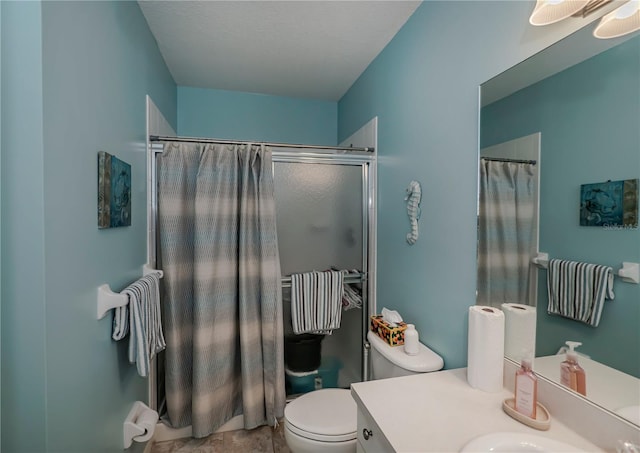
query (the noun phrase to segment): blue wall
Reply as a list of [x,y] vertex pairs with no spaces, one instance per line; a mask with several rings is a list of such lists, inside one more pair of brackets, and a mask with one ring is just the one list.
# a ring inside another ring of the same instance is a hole
[[[400,31],[338,103],[338,139],[343,140],[374,116],[378,116],[379,185],[378,252],[378,305],[396,309],[410,322],[415,323],[423,341],[443,356],[447,368],[466,366],[468,306],[475,304],[476,274],[476,218],[478,135],[478,87],[482,83],[584,25],[580,20],[546,27],[530,27],[527,21],[535,2],[473,1],[429,1],[423,3]],[[412,179],[422,182],[420,238],[414,246],[409,246],[404,239],[409,227],[404,199],[405,189]]]
[[337,103],[333,102],[218,90],[187,87],[178,87],[178,135],[185,136],[208,137],[230,139],[330,145],[337,145]]
[[[338,104],[331,103],[222,92],[203,93],[191,88],[176,89],[136,2],[2,2],[2,187],[2,452],[121,452],[122,423],[133,400],[146,398],[146,384],[125,361],[125,345],[115,345],[110,339],[110,320],[96,321],[96,288],[105,281],[117,290],[139,276],[145,256],[144,94],[149,94],[179,134],[262,140],[332,144],[350,135],[375,115],[379,116],[380,187],[379,192],[379,296],[380,304],[395,308],[417,324],[423,339],[444,356],[448,369],[466,364],[466,312],[475,295],[475,215],[479,84],[572,31],[555,25],[541,30],[526,25],[534,2],[425,2]],[[96,214],[96,155],[99,150],[109,151],[133,166],[133,226],[98,232]],[[410,248],[404,239],[408,226],[403,198],[406,185],[414,177],[424,183],[420,241]],[[190,89],[208,104],[188,106]],[[249,105],[235,111],[214,107],[210,100],[221,106]],[[255,123],[273,115],[278,120],[265,126]],[[576,18],[569,27],[583,26]],[[198,118],[186,116],[193,109]]]
[[46,412],[45,350],[46,346],[44,239],[44,219],[42,66],[41,5],[37,2],[2,2],[2,34],[1,38],[2,56],[2,234],[2,367],[2,451],[44,451],[45,442]]
[[[599,263],[618,269],[623,261],[640,262],[640,229],[611,229],[579,226],[579,208],[580,184],[640,178],[640,133],[637,125],[640,114],[640,36],[618,46],[484,108],[482,114],[482,148],[539,131],[542,135],[540,171],[541,189],[540,250],[549,253],[550,257]],[[615,300],[605,303],[600,324],[597,328],[556,316],[547,315],[546,272],[541,271],[538,304],[538,330],[536,351],[538,355],[554,354],[567,340],[582,341],[580,350],[594,359],[627,373],[640,377],[640,330],[637,325],[640,318],[640,286],[614,280]]]
[[[126,341],[119,345],[111,340],[111,318],[96,320],[96,287],[105,282],[117,290],[139,277],[146,257],[145,95],[150,95],[172,125],[176,126],[176,88],[136,2],[2,2],[2,110],[2,221],[2,424],[2,452],[122,452],[122,424],[134,400],[147,400],[147,383],[126,360]],[[104,149],[132,165],[132,226],[102,231],[97,229],[97,152]]]

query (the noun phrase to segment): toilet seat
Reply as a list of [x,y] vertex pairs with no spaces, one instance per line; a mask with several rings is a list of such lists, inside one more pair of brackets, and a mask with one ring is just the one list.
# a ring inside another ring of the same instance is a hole
[[356,439],[357,421],[357,406],[347,389],[321,389],[305,394],[286,405],[284,414],[285,426],[293,433],[299,436],[321,442],[343,442]]

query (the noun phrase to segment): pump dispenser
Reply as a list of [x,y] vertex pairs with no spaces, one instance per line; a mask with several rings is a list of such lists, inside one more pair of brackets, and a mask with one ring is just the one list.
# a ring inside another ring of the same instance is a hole
[[586,396],[586,377],[584,369],[578,364],[578,356],[575,350],[575,347],[579,346],[583,343],[572,341],[565,341],[569,349],[566,354],[566,359],[561,364],[561,383],[572,390]]
[[535,374],[532,370],[532,360],[531,356],[527,356],[521,360],[521,368],[516,372],[515,381],[515,400],[514,407],[516,411],[532,419],[536,419],[537,397],[537,378]]

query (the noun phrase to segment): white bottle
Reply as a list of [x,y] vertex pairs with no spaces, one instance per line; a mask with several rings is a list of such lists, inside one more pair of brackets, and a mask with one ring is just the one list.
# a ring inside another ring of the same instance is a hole
[[419,335],[413,324],[407,324],[407,328],[404,332],[404,350],[406,354],[410,355],[414,355],[418,354],[419,350]]

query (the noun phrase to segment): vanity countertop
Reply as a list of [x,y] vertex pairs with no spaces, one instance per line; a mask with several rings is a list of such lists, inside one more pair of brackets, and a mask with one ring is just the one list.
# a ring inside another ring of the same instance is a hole
[[356,402],[373,419],[396,452],[459,452],[466,443],[479,436],[500,431],[529,433],[554,439],[570,444],[587,452],[601,452],[602,450],[562,424],[551,415],[551,428],[547,431],[540,431],[529,427],[513,419],[502,410],[502,401],[514,395],[506,389],[496,393],[489,393],[469,387],[465,368],[431,373],[352,384],[351,392]]

